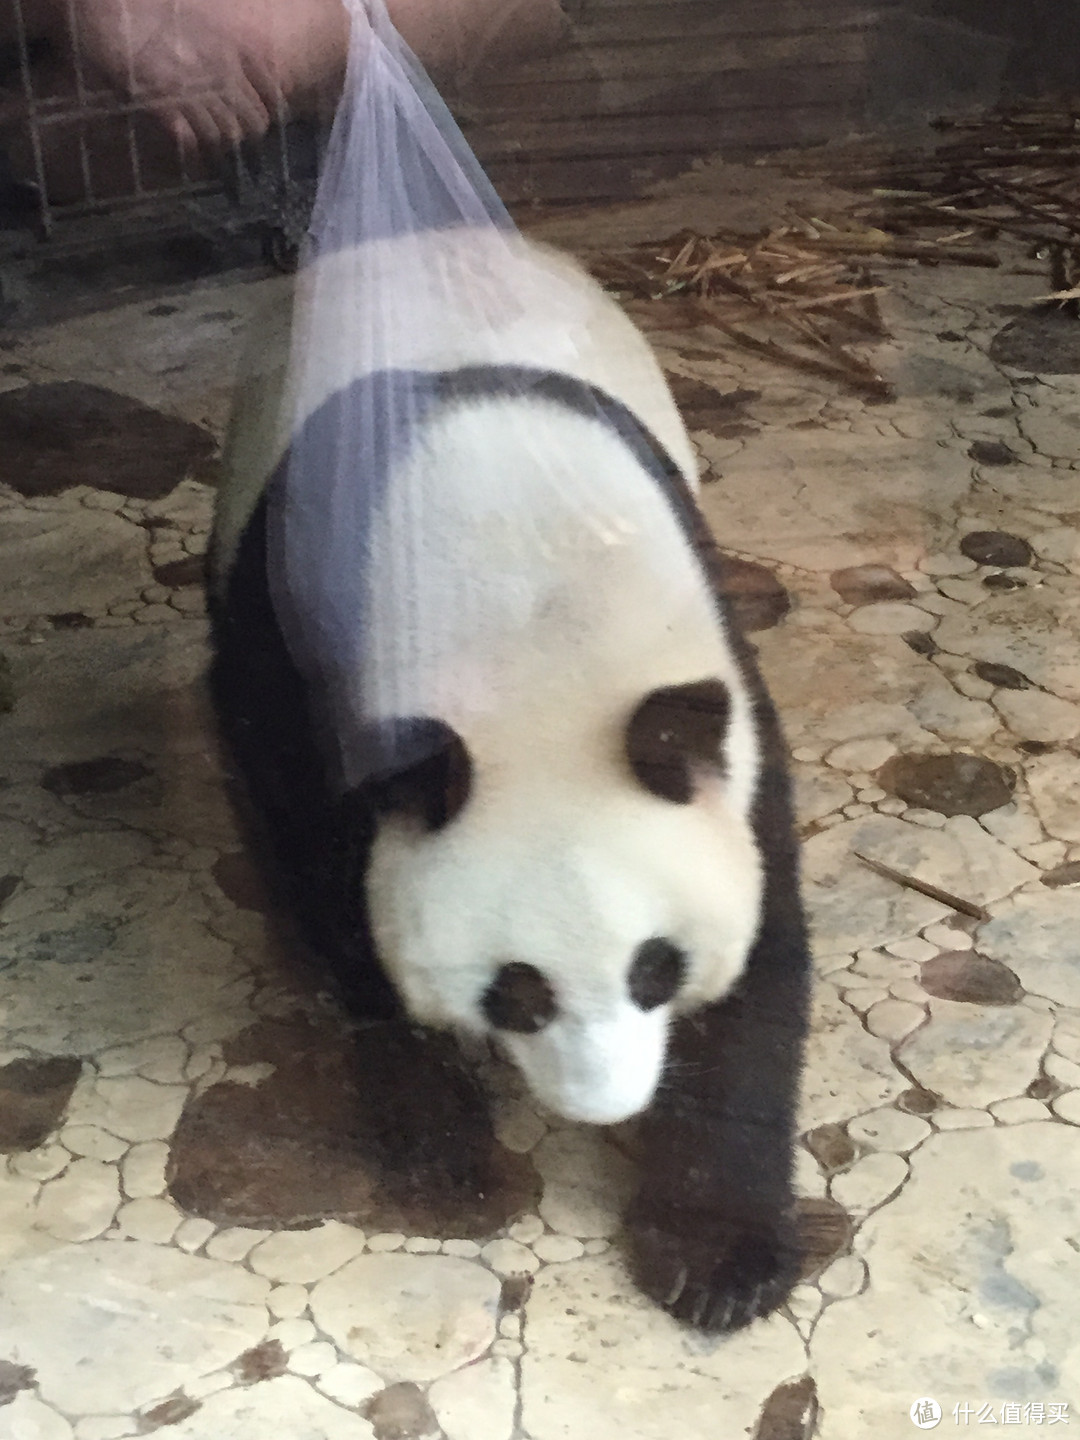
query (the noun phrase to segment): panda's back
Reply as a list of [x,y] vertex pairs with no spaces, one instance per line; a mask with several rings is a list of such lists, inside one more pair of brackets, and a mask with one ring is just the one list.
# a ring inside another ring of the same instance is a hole
[[381,683],[375,666],[415,635],[417,668],[396,690],[390,710],[438,716],[478,744],[485,731],[501,741],[527,731],[559,739],[599,734],[646,690],[716,676],[737,683],[718,607],[661,476],[642,463],[599,406],[576,411],[548,398],[504,393],[498,366],[485,370],[468,401],[446,406],[423,429],[387,485],[387,499],[374,524],[368,557],[369,641],[366,650],[373,668],[360,687],[370,697]]
[[[239,384],[225,455],[211,558],[211,581],[218,589],[227,574],[242,533],[297,426],[357,380],[381,370],[445,372],[473,366],[529,366],[562,374],[595,386],[623,405],[658,439],[692,489],[696,488],[696,460],[662,373],[647,343],[611,298],[569,258],[514,234],[459,229],[381,242],[326,257],[301,275],[293,289],[279,288],[255,327]],[[364,312],[378,296],[379,325]],[[332,310],[334,326],[312,323]]]

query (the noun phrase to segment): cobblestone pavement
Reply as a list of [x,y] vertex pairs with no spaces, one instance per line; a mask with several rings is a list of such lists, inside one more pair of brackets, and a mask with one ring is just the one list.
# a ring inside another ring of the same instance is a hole
[[[206,632],[198,577],[212,504],[205,459],[222,423],[243,319],[269,283],[210,283],[166,304],[130,306],[3,342],[0,408],[20,450],[0,488],[0,704],[0,855],[0,1436],[5,1440],[110,1440],[163,1428],[178,1440],[411,1440],[672,1440],[801,1440],[816,1421],[825,1440],[909,1436],[913,1401],[936,1399],[943,1433],[977,1424],[1080,1425],[1080,376],[1015,371],[995,360],[994,336],[1046,285],[1018,253],[998,272],[896,267],[884,308],[892,335],[877,357],[898,388],[895,402],[869,405],[828,383],[745,357],[708,331],[653,330],[668,373],[726,396],[694,433],[705,468],[704,506],[724,548],[770,569],[791,600],[765,606],[754,637],[793,747],[818,974],[799,1154],[798,1181],[818,1244],[785,1312],[719,1344],[683,1331],[632,1291],[619,1258],[618,1214],[632,1177],[632,1137],[551,1124],[497,1072],[492,1190],[456,1230],[434,1194],[395,1200],[349,1154],[353,1041],[314,978],[279,953],[228,807],[201,691]],[[656,205],[562,224],[568,240],[676,230],[704,201],[675,191]],[[889,879],[855,859],[855,851],[985,910],[981,921]]]

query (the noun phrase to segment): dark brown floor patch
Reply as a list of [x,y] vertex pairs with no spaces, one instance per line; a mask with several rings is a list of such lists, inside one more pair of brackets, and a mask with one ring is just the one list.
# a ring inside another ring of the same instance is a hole
[[1007,768],[982,757],[956,752],[945,755],[897,755],[878,770],[876,778],[880,786],[912,806],[930,810],[948,816],[963,815],[978,817],[1001,807],[1011,800],[1016,779]]
[[766,1400],[754,1431],[753,1440],[811,1440],[817,1425],[819,1406],[815,1381],[808,1376],[799,1380],[788,1382],[777,1387]]
[[1030,689],[1033,682],[1021,672],[1010,666],[994,662],[979,661],[972,666],[972,673],[978,678],[998,688],[1014,690]]
[[1020,537],[1009,533],[996,531],[974,531],[964,536],[959,547],[963,555],[977,564],[1007,568],[1028,566],[1034,557],[1031,546]]
[[24,496],[48,496],[81,485],[145,500],[161,499],[214,455],[216,447],[213,437],[199,426],[164,414],[138,401],[103,388],[72,381],[28,386],[0,394],[0,442],[4,448],[5,474],[10,484]]
[[824,1171],[829,1174],[843,1169],[855,1159],[857,1152],[854,1144],[840,1125],[832,1123],[822,1125],[811,1131],[805,1136],[804,1142],[807,1148]]
[[797,1201],[797,1214],[800,1242],[803,1258],[800,1279],[808,1280],[822,1273],[832,1261],[850,1250],[854,1232],[853,1222],[847,1212],[838,1204],[830,1199],[802,1197]]
[[1066,888],[1080,885],[1080,860],[1064,863],[1043,874],[1041,880],[1043,885],[1053,889],[1060,888]]
[[423,1393],[417,1385],[411,1382],[400,1382],[389,1386],[372,1397],[363,1406],[360,1412],[372,1425],[376,1440],[419,1440],[438,1433],[439,1424]]
[[178,1424],[196,1413],[201,1407],[202,1401],[182,1394],[178,1394],[168,1398],[142,1414],[138,1420],[137,1434],[147,1434],[168,1426]]
[[968,452],[969,457],[978,464],[989,466],[1003,466],[1018,463],[1018,458],[1014,451],[1004,442],[983,440],[976,440],[971,445]]
[[1028,1097],[1043,1101],[1051,1101],[1064,1091],[1065,1085],[1045,1075],[1039,1077],[1028,1086],[1025,1093]]
[[170,588],[180,588],[204,584],[205,577],[205,557],[201,555],[189,555],[181,559],[168,562],[154,568],[154,577],[157,582]]
[[0,1359],[0,1406],[10,1403],[20,1391],[32,1389],[36,1382],[36,1373],[33,1368],[2,1359]]
[[[760,391],[738,389],[724,393],[705,382],[666,371],[666,378],[676,404],[689,431],[704,430],[719,433],[719,427],[744,421],[744,406],[762,397]],[[746,426],[747,433],[757,433],[757,427]]]
[[1023,740],[1018,742],[1018,748],[1028,754],[1038,756],[1049,754],[1056,749],[1056,743],[1051,741],[1031,740]]
[[522,1309],[532,1290],[533,1279],[531,1275],[509,1276],[503,1280],[500,1295],[500,1312],[505,1313],[512,1313]]
[[925,1090],[920,1087],[912,1087],[902,1092],[897,1098],[896,1102],[897,1108],[906,1113],[919,1116],[930,1114],[940,1106],[940,1098],[932,1092]]
[[17,1059],[0,1068],[0,1153],[13,1153],[37,1148],[55,1130],[65,1112],[82,1069],[82,1061],[75,1057],[54,1057],[47,1059]]
[[47,616],[54,629],[76,629],[93,628],[95,623],[93,618],[82,612],[63,612]]
[[285,1373],[287,1369],[287,1355],[280,1341],[275,1339],[264,1341],[241,1354],[231,1367],[239,1383],[243,1385],[250,1385],[275,1378]]
[[790,595],[782,583],[766,566],[731,556],[724,556],[721,578],[723,592],[731,605],[740,628],[747,633],[773,628],[789,613],[792,604]]
[[901,639],[916,653],[927,658],[934,656],[938,651],[938,646],[929,633],[921,631],[910,631],[902,634]]
[[45,773],[41,782],[43,788],[61,798],[94,794],[98,795],[114,793],[149,776],[152,772],[141,763],[106,756],[83,762],[73,762],[54,767]]
[[869,564],[837,570],[830,577],[830,585],[845,603],[858,606],[891,601],[903,601],[911,599],[916,595],[915,588],[892,568],[878,564]]
[[1006,1006],[1018,1003],[1024,992],[1018,977],[1003,963],[968,950],[943,953],[924,963],[920,971],[920,983],[929,994],[937,998],[972,1004]]
[[0,652],[0,714],[8,713],[15,707],[15,693],[10,670],[10,663],[5,655]]
[[1009,323],[994,337],[989,350],[990,358],[996,363],[1023,370],[1030,370],[1040,374],[1080,374],[1080,324],[1066,309],[1056,307],[1023,314]]
[[484,1095],[448,1038],[422,1035],[400,1022],[370,1023],[353,1029],[333,1016],[261,1022],[224,1048],[229,1064],[271,1063],[275,1072],[258,1086],[218,1083],[186,1107],[172,1145],[169,1190],[181,1208],[219,1223],[290,1229],[334,1218],[374,1230],[487,1239],[538,1202],[538,1180],[530,1161],[503,1149],[494,1138]]
[[21,882],[21,876],[16,874],[0,875],[0,908],[14,894]]
[[214,863],[211,873],[221,892],[240,909],[257,912],[265,912],[268,907],[268,899],[258,870],[246,852],[231,852],[223,855]]

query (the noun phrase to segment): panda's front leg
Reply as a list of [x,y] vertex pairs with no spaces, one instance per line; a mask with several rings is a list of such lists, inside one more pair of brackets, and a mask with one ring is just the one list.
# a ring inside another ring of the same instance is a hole
[[640,1288],[678,1318],[708,1332],[734,1331],[781,1305],[797,1279],[801,1260],[791,1179],[795,1121],[806,1014],[807,946],[797,896],[785,898],[774,893],[762,930],[737,993],[679,1023],[673,1032],[669,1063],[658,1096],[643,1119],[644,1154],[640,1189],[628,1216],[633,1265]]

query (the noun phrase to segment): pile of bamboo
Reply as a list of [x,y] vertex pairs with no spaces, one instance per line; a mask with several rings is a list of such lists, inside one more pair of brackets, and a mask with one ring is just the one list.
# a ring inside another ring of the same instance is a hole
[[879,398],[889,398],[890,386],[852,345],[886,334],[876,300],[883,289],[866,270],[865,259],[879,249],[861,232],[843,230],[820,221],[795,221],[756,238],[723,233],[709,237],[683,231],[667,240],[589,256],[590,268],[601,282],[625,299],[678,302],[685,322],[717,328],[742,347],[781,364],[825,375]]
[[900,155],[880,150],[848,158],[842,167],[800,166],[796,173],[826,176],[848,188],[865,192],[865,198],[851,209],[852,218],[874,226],[903,243],[943,228],[986,243],[1007,235],[1025,244],[1031,257],[1047,267],[1049,292],[1043,299],[1069,306],[1077,313],[1080,296],[1080,102],[1004,109],[981,117],[940,120],[936,128],[947,137],[932,154]]

